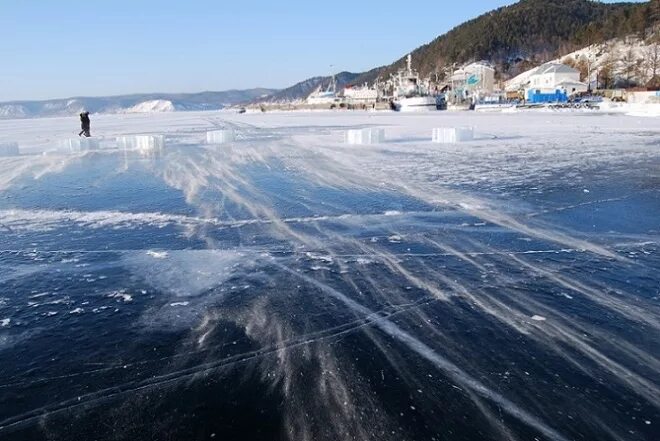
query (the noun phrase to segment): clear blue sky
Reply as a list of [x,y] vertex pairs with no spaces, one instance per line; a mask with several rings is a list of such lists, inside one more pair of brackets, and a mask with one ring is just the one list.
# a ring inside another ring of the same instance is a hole
[[453,2],[433,0],[372,2],[337,0],[327,2],[304,0],[238,0],[234,1],[218,0],[0,0],[0,101],[78,96],[94,96],[144,92],[186,92],[258,87],[285,87],[310,76],[328,74],[332,70],[362,71],[391,62],[464,21],[492,9],[515,2],[510,0],[464,0]]

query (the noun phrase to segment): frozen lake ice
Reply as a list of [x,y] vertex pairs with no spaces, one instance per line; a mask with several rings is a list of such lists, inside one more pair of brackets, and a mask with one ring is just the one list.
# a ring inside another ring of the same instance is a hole
[[[92,131],[99,136],[99,151],[61,152],[56,147],[78,130],[76,118],[0,121],[0,143],[19,143],[21,154],[0,159],[0,440],[82,439],[291,440],[655,440],[660,420],[660,119],[590,113],[422,114],[316,112],[259,114],[206,113],[92,116]],[[165,146],[151,153],[117,149],[116,137],[163,134]],[[431,143],[434,127],[474,127],[474,140],[457,144]],[[383,143],[349,146],[343,139],[347,130],[384,129]],[[230,130],[236,139],[225,144],[207,144],[207,131]]]

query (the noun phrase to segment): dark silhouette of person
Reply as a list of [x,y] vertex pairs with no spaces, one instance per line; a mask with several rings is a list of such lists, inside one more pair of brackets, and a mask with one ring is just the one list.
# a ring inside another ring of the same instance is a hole
[[81,126],[82,130],[79,134],[79,136],[91,137],[91,125],[89,116],[89,112],[85,111],[80,114]]

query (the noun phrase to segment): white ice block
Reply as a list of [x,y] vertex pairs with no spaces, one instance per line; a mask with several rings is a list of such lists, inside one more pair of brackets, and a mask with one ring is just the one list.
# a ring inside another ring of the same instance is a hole
[[6,143],[0,143],[0,156],[4,157],[9,156],[15,156],[19,155],[19,148],[17,143],[13,142],[10,142]]
[[378,144],[383,142],[385,137],[384,129],[366,128],[365,129],[353,130],[347,130],[345,134],[345,140],[346,144],[359,145]]
[[81,152],[95,150],[99,150],[99,143],[98,139],[90,138],[84,138],[80,137],[78,138],[73,138],[65,140],[61,144],[61,148],[66,151],[74,153],[77,152]]
[[236,140],[234,131],[229,129],[230,130],[221,130],[211,131],[207,132],[206,137],[207,144],[224,144],[232,142]]
[[136,150],[143,153],[153,152],[163,150],[165,143],[165,139],[163,135],[133,135],[129,136],[124,136],[116,138],[118,149],[129,150]]
[[474,139],[474,129],[471,127],[459,127],[457,128],[437,128],[433,129],[432,138],[432,142],[436,143],[449,144],[470,141]]

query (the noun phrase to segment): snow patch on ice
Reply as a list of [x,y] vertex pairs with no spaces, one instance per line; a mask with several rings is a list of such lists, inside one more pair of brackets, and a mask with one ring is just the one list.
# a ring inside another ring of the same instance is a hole
[[323,255],[309,252],[305,253],[305,254],[309,259],[319,261],[321,261],[332,264],[334,261],[333,257],[327,255]]
[[131,302],[134,300],[133,299],[132,295],[128,294],[123,290],[108,294],[108,296],[106,297],[117,299],[117,301],[122,301],[125,303]]
[[155,251],[149,250],[146,254],[156,259],[165,259],[168,257],[168,253],[165,251]]
[[133,228],[146,225],[161,228],[172,225],[188,226],[203,223],[213,223],[213,220],[153,212],[137,213],[114,211],[101,211],[85,212],[64,210],[60,211],[50,210],[29,210],[13,209],[11,210],[0,210],[0,223],[14,231],[25,231],[48,232],[71,223],[87,228],[99,229],[104,228]]
[[312,266],[310,269],[313,271],[330,271],[331,269],[331,268],[324,266]]
[[[245,276],[251,272],[253,258],[251,254],[237,251],[203,250],[170,250],[167,259],[156,259],[143,253],[128,254],[123,256],[122,263],[129,271],[156,290],[156,303],[146,310],[141,318],[142,324],[149,328],[166,328],[179,327],[186,328],[195,325],[207,311],[211,307],[218,305],[226,295],[227,290],[223,288],[223,283],[235,275]],[[185,308],[175,308],[171,306],[188,306]]]
[[392,235],[388,237],[388,241],[391,243],[401,243],[403,240],[402,236],[398,235]]

